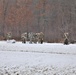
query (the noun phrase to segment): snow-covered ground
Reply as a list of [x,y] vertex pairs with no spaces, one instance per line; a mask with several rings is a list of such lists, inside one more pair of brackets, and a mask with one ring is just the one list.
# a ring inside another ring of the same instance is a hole
[[8,43],[5,41],[0,41],[0,75],[76,75],[76,44],[64,45],[60,43],[59,44],[57,43],[51,43],[35,44],[30,44],[27,42],[26,44],[22,44],[21,42],[12,43]]

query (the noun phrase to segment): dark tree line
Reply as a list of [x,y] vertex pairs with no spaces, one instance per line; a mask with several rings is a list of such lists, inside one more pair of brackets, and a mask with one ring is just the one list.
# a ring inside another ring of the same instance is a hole
[[12,32],[13,38],[18,39],[20,39],[21,34],[25,32],[29,33],[30,32],[43,32],[45,36],[45,41],[52,42],[61,42],[63,40],[63,36],[65,32],[68,32],[69,34],[69,39],[72,40],[76,40],[76,0],[0,0],[0,39],[4,39],[5,36],[7,32]]

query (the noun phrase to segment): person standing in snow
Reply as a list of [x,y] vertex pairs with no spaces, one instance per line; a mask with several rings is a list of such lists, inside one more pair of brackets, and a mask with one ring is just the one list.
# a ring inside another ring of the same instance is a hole
[[68,33],[64,33],[64,39],[65,37],[64,41],[64,45],[68,45],[69,44]]
[[22,34],[21,33],[21,37],[22,43],[26,43],[27,39],[27,33],[26,32]]
[[28,35],[30,45],[31,43],[32,45],[34,37],[34,33],[32,32],[31,31]]
[[6,35],[6,39],[9,40],[12,38],[12,33],[10,32],[9,31]]
[[41,43],[42,44],[44,40],[44,36],[43,32],[39,32],[41,33],[37,33],[38,39],[38,43]]
[[37,34],[35,32],[33,35],[33,42],[36,43],[37,43]]

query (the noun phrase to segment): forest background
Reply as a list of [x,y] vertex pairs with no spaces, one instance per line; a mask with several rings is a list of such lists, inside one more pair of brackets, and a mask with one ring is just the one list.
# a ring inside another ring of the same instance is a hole
[[0,0],[0,40],[5,39],[5,37],[6,33],[11,32],[12,32],[13,38],[17,40],[20,40],[21,34],[25,32],[29,33],[30,32],[36,32],[34,33],[43,32],[44,34],[44,40],[48,42],[61,42],[64,38],[63,36],[65,32],[68,32],[69,34],[69,39],[72,40],[76,40],[76,0]]

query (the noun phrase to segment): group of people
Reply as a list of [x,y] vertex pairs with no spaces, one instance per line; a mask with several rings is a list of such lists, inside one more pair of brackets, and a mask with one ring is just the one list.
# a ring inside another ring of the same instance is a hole
[[[44,40],[44,36],[43,32],[36,33],[30,32],[31,33],[24,32],[26,33],[22,33],[21,36],[22,43],[26,43],[26,41],[29,41],[29,43],[41,43],[42,44]],[[64,33],[64,45],[68,45],[69,44],[69,40],[68,37],[69,39],[69,34],[68,33]],[[6,36],[7,40],[10,40],[12,37],[12,33],[10,31],[9,34],[8,32]],[[73,42],[72,41],[72,43],[73,43]]]
[[[37,43],[37,42],[42,44],[44,40],[44,36],[43,32],[37,33],[29,32],[31,33],[24,32],[26,33],[22,33],[21,36],[22,43],[26,43],[26,41],[29,41],[29,43]],[[6,39],[9,40],[12,38],[12,33],[10,32],[6,34]]]
[[29,40],[29,43],[37,43],[37,42],[42,44],[44,40],[44,36],[43,32],[37,33],[29,32],[31,33],[26,34],[28,33],[24,33],[21,35],[22,43],[27,43],[25,42]]

